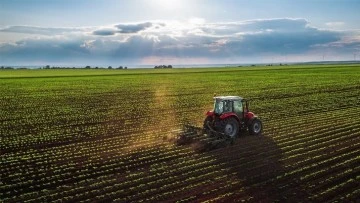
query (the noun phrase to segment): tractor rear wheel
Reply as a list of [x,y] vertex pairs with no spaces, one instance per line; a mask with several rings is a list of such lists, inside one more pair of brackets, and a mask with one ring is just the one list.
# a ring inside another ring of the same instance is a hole
[[251,122],[248,128],[249,129],[249,133],[252,135],[260,135],[262,130],[262,124],[261,120],[257,119],[259,118],[254,118]]
[[227,118],[221,121],[221,124],[220,128],[223,133],[228,136],[232,139],[233,139],[238,135],[239,131],[239,122],[233,117],[229,117],[231,118]]

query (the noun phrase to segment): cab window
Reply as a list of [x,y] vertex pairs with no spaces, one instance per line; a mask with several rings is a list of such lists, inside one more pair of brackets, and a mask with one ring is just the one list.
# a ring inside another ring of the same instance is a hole
[[233,112],[233,109],[232,106],[233,108],[232,101],[224,101],[224,112]]
[[242,102],[238,100],[239,101],[234,101],[234,107],[235,113],[242,113],[243,111],[243,107]]

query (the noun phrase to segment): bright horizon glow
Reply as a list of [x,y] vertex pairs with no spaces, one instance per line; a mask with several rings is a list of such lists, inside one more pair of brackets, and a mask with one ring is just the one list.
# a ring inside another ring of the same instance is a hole
[[178,64],[226,64],[249,63],[278,63],[312,61],[360,60],[360,14],[357,10],[360,6],[360,0],[345,0],[340,2],[336,0],[304,0],[295,2],[290,0],[256,0],[252,1],[240,0],[111,0],[104,1],[92,0],[5,0],[0,2],[0,65],[63,65],[76,66],[85,64],[90,65],[115,65]]

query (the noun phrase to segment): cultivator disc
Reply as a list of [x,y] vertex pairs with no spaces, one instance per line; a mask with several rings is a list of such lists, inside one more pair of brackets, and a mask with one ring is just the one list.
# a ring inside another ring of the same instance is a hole
[[175,144],[180,146],[181,145],[189,145],[193,147],[195,151],[199,152],[203,152],[212,150],[227,146],[228,144],[232,144],[233,140],[222,133],[216,131],[211,129],[204,130],[204,129],[196,126],[188,125],[184,125],[182,129],[176,130],[172,132],[175,133],[176,138],[175,139]]

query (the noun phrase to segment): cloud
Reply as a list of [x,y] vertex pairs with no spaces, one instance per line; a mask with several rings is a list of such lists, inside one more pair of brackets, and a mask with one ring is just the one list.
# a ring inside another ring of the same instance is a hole
[[242,34],[242,39],[238,41],[236,40],[231,41],[231,46],[233,50],[238,50],[246,55],[261,53],[280,53],[285,54],[302,53],[308,51],[313,46],[319,44],[324,44],[334,42],[340,40],[340,34],[335,32],[327,31],[320,30],[312,28],[303,28],[305,29],[300,29],[296,32],[290,31],[280,31],[277,29],[263,32],[247,34]]
[[82,32],[86,30],[85,28],[52,28],[44,27],[26,26],[9,26],[0,30],[0,32],[21,33],[29,34],[46,35],[55,35],[64,34],[72,32]]
[[199,25],[198,28],[205,33],[217,36],[227,36],[237,34],[246,34],[259,33],[273,31],[287,33],[302,31],[305,29],[310,29],[309,22],[304,19],[290,19],[284,18],[286,19],[263,19],[244,21],[237,22],[217,23],[212,23]]
[[360,55],[360,30],[355,30],[357,31],[341,31],[342,35],[341,39],[333,42],[329,43],[318,44],[314,46],[314,48],[319,49],[331,51],[337,50],[336,51],[341,53],[356,54]]
[[81,46],[79,39],[62,39],[58,38],[56,39],[53,38],[49,39],[29,39],[18,42],[14,44],[7,44],[0,46],[0,54],[4,56],[6,59],[11,61],[16,60],[33,61],[31,60],[42,61],[52,61],[65,60],[85,56],[89,54],[89,50]]
[[325,25],[332,28],[333,27],[341,27],[345,25],[345,23],[343,22],[338,21],[334,22],[329,22],[325,23]]
[[273,30],[285,32],[294,32],[301,31],[305,29],[309,28],[309,23],[307,20],[303,19],[294,19],[287,18],[283,19],[265,19],[246,21],[240,24],[244,29],[249,30],[261,31],[262,30]]
[[[337,56],[353,55],[353,51],[360,50],[360,40],[358,31],[341,31],[325,30],[312,27],[306,19],[285,19],[260,19],[247,21],[235,22],[205,23],[205,20],[198,20],[194,23],[174,21],[160,22],[149,22],[130,24],[118,24],[111,26],[105,26],[89,28],[45,28],[26,26],[13,26],[0,30],[0,32],[19,32],[44,35],[47,37],[40,37],[24,39],[15,43],[6,43],[0,44],[0,64],[10,64],[19,62],[28,63],[32,61],[45,61],[49,63],[74,62],[94,62],[133,63],[137,64],[142,61],[176,61],[180,63],[199,60],[199,62],[207,61],[216,63],[229,62],[246,62],[269,59],[287,55],[291,61],[291,56],[297,56],[296,60],[305,60],[312,59],[315,53],[331,53]],[[57,36],[49,35],[57,32]]]
[[[127,34],[132,34],[137,33],[153,26],[153,23],[149,22],[144,22],[146,23],[132,24],[118,24],[113,27],[114,28],[105,28],[96,30],[92,32],[92,34],[97,35],[107,36],[114,35],[118,33]],[[160,28],[158,27],[164,25],[162,24],[157,24],[156,28]]]
[[116,30],[110,29],[98,29],[100,30],[96,30],[92,32],[92,34],[96,35],[107,36],[114,35],[118,32]]
[[147,23],[133,24],[119,24],[114,27],[117,27],[119,29],[118,33],[136,33],[152,26],[152,23],[150,22],[145,22]]

